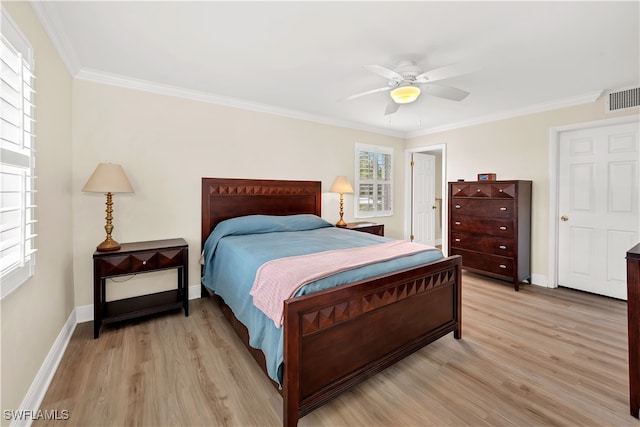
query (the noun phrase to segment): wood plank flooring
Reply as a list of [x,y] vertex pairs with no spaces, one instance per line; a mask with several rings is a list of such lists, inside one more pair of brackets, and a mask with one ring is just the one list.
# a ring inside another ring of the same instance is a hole
[[[564,289],[549,289],[525,285],[516,293],[509,284],[465,273],[463,280],[463,339],[455,340],[451,333],[301,419],[299,426],[640,426],[640,422],[629,415],[626,302]],[[281,425],[282,400],[225,321],[216,304],[210,299],[191,300],[191,315],[187,318],[180,312],[103,328],[99,340],[93,340],[92,322],[78,325],[42,405],[43,410],[69,410],[70,420],[58,422],[65,426],[260,426]],[[49,420],[32,425],[57,425]]]

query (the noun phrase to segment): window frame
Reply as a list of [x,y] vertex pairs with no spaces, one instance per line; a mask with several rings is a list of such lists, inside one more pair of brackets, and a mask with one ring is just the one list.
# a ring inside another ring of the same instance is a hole
[[[4,199],[0,204],[4,223],[0,223],[0,232],[6,233],[5,237],[0,243],[0,249],[7,255],[11,251],[13,258],[7,257],[0,267],[0,300],[11,294],[35,274],[36,231],[35,172],[35,134],[34,130],[35,94],[35,73],[33,47],[3,7],[1,13],[0,60],[3,70],[0,74],[0,84],[6,85],[5,95],[0,102],[0,119],[5,130],[15,128],[14,134],[0,138],[0,171],[8,177],[0,189]],[[9,63],[18,64],[16,71]],[[12,238],[5,238],[12,232]]]
[[[355,143],[355,167],[354,216],[357,218],[367,218],[393,216],[394,188],[394,182],[393,173],[394,169],[393,164],[394,150],[390,147],[372,145],[368,144]],[[361,169],[360,156],[362,152],[372,154],[377,157],[380,156],[388,156],[388,164],[386,164],[386,175],[389,179],[380,178],[378,173],[374,173],[372,178],[363,178]],[[381,185],[388,186],[388,194],[387,192],[388,204],[387,209],[380,209],[380,201],[378,197]],[[362,210],[360,202],[362,197],[372,198],[371,202],[372,210]],[[361,194],[361,186],[365,184],[373,185],[373,189],[372,194]]]

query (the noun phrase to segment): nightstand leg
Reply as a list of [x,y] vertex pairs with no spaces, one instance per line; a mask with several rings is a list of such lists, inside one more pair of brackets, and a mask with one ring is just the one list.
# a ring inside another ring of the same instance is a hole
[[99,334],[102,322],[102,303],[105,298],[105,279],[95,278],[94,281],[94,321],[93,319],[94,327],[94,339],[99,338]]
[[[188,285],[188,264],[179,269],[178,279],[179,281],[178,285],[183,297],[183,306],[185,314],[185,318],[189,316],[189,308]],[[184,259],[188,259],[188,253],[185,249],[185,254]]]

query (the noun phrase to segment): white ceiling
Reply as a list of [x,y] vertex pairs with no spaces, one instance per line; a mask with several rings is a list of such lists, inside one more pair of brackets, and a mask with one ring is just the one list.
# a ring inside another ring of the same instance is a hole
[[[640,2],[536,2],[407,2],[387,1],[365,2],[268,2],[182,2],[70,2],[31,2],[74,77],[163,92],[213,102],[402,136],[413,136],[463,125],[595,100],[602,91],[640,85]],[[463,101],[455,102],[423,94],[416,103],[402,106],[396,114],[384,116],[389,93],[378,93],[348,101],[339,101],[350,95],[384,86],[387,80],[365,69],[365,65],[377,64],[392,68],[402,59],[413,59],[425,71],[452,64],[473,62],[482,68],[478,71],[441,82],[472,93]]]

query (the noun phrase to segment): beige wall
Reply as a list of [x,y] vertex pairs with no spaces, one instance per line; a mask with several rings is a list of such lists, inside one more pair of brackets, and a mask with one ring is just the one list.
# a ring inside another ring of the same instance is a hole
[[[4,2],[3,6],[31,43],[35,56],[36,118],[37,176],[38,232],[35,276],[24,284],[0,303],[1,317],[1,396],[0,406],[2,410],[14,410],[18,408],[56,338],[74,307],[73,293],[71,159],[71,78],[55,49],[41,27],[28,2]],[[3,418],[3,425],[9,423]]]
[[638,114],[638,109],[614,114],[605,114],[604,96],[596,102],[477,125],[440,133],[411,138],[406,143],[407,148],[415,148],[438,144],[446,144],[447,154],[446,174],[448,181],[454,181],[458,179],[475,180],[478,173],[497,173],[497,179],[520,179],[533,181],[532,236],[532,271],[534,283],[547,285],[548,272],[549,224],[549,185],[550,181],[549,152],[549,142],[550,130],[555,127],[616,117],[623,115]]
[[[99,161],[122,164],[135,190],[135,194],[115,194],[114,199],[114,238],[121,242],[184,237],[190,245],[190,285],[199,285],[201,177],[224,177],[320,180],[326,192],[336,175],[347,175],[352,182],[354,177],[354,151],[356,142],[394,147],[396,155],[396,194],[399,198],[397,206],[402,204],[402,164],[404,143],[402,139],[184,99],[76,80],[73,84],[74,249],[75,306],[92,304],[92,271],[91,256],[96,246],[104,237],[104,195],[80,192],[81,188]],[[175,286],[175,273],[163,273],[155,276],[141,275],[123,284],[108,284],[107,299],[118,298],[138,292]],[[324,194],[323,216],[334,223],[338,217],[338,200],[335,194]],[[389,236],[402,237],[401,215],[379,219],[386,225]],[[345,220],[353,220],[353,197],[345,194]]]

